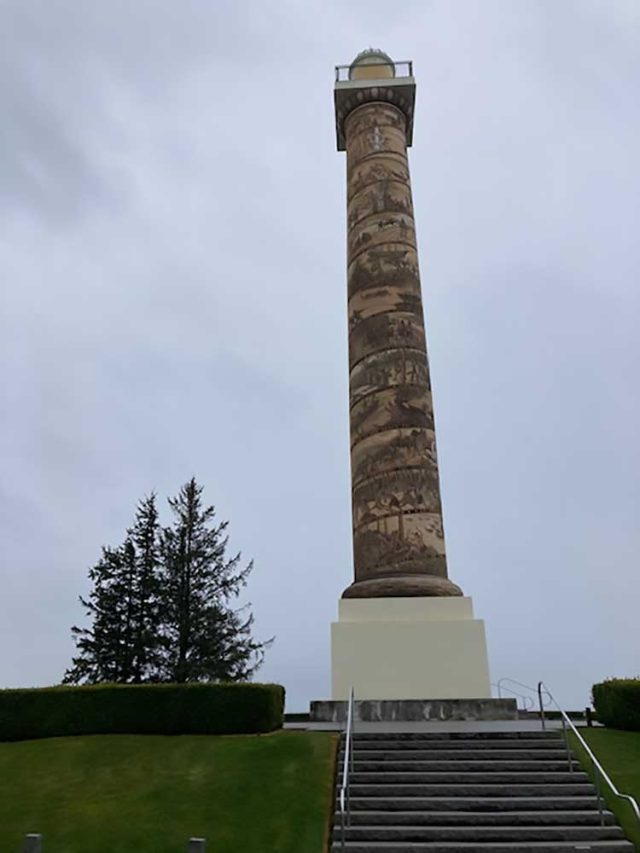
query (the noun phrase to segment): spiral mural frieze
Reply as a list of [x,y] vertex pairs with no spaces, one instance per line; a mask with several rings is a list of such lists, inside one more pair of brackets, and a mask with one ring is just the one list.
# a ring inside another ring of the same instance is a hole
[[434,430],[423,427],[413,428],[402,427],[396,429],[377,432],[360,441],[353,447],[351,455],[353,493],[366,480],[377,480],[378,475],[393,471],[416,468],[437,471],[437,461]]
[[348,292],[349,298],[362,291],[373,288],[390,287],[403,288],[420,297],[420,282],[416,251],[414,245],[386,243],[380,249],[370,245],[365,251],[358,253],[348,268]]
[[411,192],[408,183],[410,178],[406,158],[401,154],[391,156],[387,154],[384,158],[371,158],[355,163],[351,169],[347,198],[348,206],[362,194],[373,188],[379,192],[393,184],[405,187],[407,193],[411,200]]
[[430,377],[423,350],[397,349],[392,349],[379,353],[375,353],[359,362],[351,372],[350,381],[350,406],[356,404],[363,398],[382,389],[399,386],[415,386],[426,391],[430,391]]
[[348,289],[352,493],[355,582],[343,593],[347,597],[437,595],[461,595],[461,590],[448,580],[435,438],[433,408],[427,354],[411,190],[406,147],[406,118],[395,105],[372,101],[356,108],[343,121],[347,157]]
[[350,319],[349,352],[349,362],[352,367],[362,359],[374,353],[390,349],[404,348],[421,349],[426,353],[426,346],[423,322],[417,312],[392,310],[376,312],[371,316],[362,317],[354,315]]

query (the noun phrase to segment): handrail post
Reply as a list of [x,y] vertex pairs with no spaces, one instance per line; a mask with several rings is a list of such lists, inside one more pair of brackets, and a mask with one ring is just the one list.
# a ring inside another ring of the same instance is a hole
[[350,791],[350,787],[352,767],[352,749],[349,754],[348,760],[349,764],[349,770],[347,778],[346,791],[346,823],[347,827],[351,827],[351,814]]
[[354,717],[355,709],[353,699],[353,688],[351,697],[352,705],[351,730],[351,740],[349,756],[349,773],[347,781],[347,826],[351,827],[351,804],[350,793],[351,777],[353,773],[354,763],[354,746],[353,741]]
[[341,836],[341,846],[344,851],[345,848],[345,840],[346,828],[351,825],[350,777],[353,770],[354,763],[352,738],[354,707],[354,689],[352,685],[350,692],[347,711],[344,746],[342,782],[340,790]]
[[595,761],[592,760],[592,766],[594,774],[595,785],[600,819],[600,825],[605,826],[603,810],[601,788],[601,784],[599,770]]
[[353,735],[355,710],[354,693],[354,689],[352,686],[350,694],[351,713],[350,722],[350,740],[349,763],[349,772],[347,780],[347,826],[351,827],[351,807],[350,794],[351,776],[353,772],[354,762],[354,750]]
[[561,717],[563,732],[563,736],[566,750],[569,769],[569,772],[573,772],[573,762],[569,742],[566,721],[563,713]]
[[542,697],[542,686],[544,682],[540,681],[537,688],[538,694],[541,723],[542,732],[546,730],[544,708]]

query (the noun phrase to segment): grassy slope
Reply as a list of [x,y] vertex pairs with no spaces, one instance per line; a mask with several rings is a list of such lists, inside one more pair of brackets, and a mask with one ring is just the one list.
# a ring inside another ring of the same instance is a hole
[[208,848],[217,853],[323,853],[333,780],[332,776],[335,736],[322,733],[280,732],[272,735],[223,737],[100,736],[67,738],[0,744],[0,851],[21,850],[21,837],[28,832],[42,832],[48,853],[181,853],[190,835],[208,838]]
[[[640,804],[640,732],[625,731],[603,728],[581,728],[580,731],[601,764],[621,793],[632,795]],[[636,847],[640,852],[640,828],[629,806],[609,796],[607,786],[603,785],[603,794],[609,805],[615,812],[628,837],[634,841]],[[574,741],[574,751],[582,759],[584,754],[579,745]],[[591,768],[587,759],[585,767],[591,776]]]

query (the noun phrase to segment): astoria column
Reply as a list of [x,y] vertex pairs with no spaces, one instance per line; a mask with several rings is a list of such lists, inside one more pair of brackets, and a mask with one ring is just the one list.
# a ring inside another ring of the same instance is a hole
[[[334,92],[338,149],[347,151],[348,292],[352,501],[355,579],[338,601],[338,619],[331,624],[332,700],[322,713],[332,714],[352,692],[361,700],[392,701],[388,714],[415,714],[423,720],[434,711],[424,700],[487,699],[491,694],[484,623],[474,617],[472,600],[448,578],[435,439],[434,418],[427,354],[407,149],[412,142],[415,87],[411,63],[395,63],[381,51],[367,50],[348,66],[338,67]],[[380,705],[369,708],[374,716],[382,713]]]
[[335,84],[338,148],[347,150],[348,295],[352,498],[355,582],[342,593],[345,598],[429,596],[461,596],[462,590],[448,579],[437,460],[432,397],[426,345],[407,147],[411,142],[415,86],[412,76],[396,77],[396,65],[383,52],[368,50],[359,55],[348,69],[346,82]]

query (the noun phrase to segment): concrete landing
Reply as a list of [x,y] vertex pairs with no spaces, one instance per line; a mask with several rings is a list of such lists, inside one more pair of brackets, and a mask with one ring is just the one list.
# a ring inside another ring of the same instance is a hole
[[[542,731],[540,721],[527,720],[502,720],[500,721],[459,721],[431,722],[357,722],[354,729],[359,733],[382,733],[386,732],[395,733],[411,732],[422,733],[434,733],[513,732],[537,732]],[[302,721],[285,723],[283,727],[285,730],[312,731],[331,731],[340,732],[344,731],[345,722],[322,722]],[[547,720],[546,725],[547,730],[557,730],[562,728],[560,721],[556,720]],[[581,722],[576,722],[575,725],[586,725]]]

